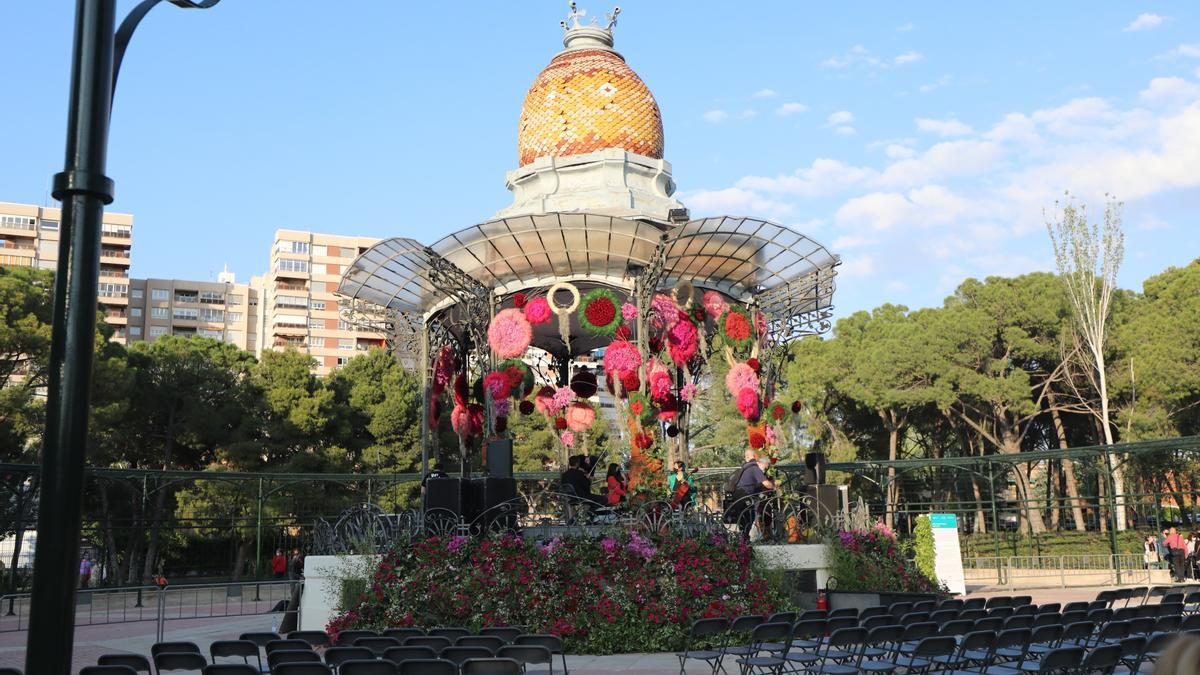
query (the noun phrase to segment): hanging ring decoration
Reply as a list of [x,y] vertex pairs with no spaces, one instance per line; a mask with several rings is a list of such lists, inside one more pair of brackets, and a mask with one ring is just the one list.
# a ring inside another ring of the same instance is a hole
[[[560,336],[569,353],[570,350],[570,333],[569,322],[571,314],[577,310],[581,301],[579,289],[573,284],[568,282],[558,282],[551,286],[547,293],[547,298],[553,312],[558,316]],[[571,296],[571,303],[566,306],[559,305],[556,300],[556,294],[560,291],[567,291]]]

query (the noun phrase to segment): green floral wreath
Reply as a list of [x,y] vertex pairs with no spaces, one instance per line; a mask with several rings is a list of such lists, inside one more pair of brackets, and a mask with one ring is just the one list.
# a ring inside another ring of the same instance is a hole
[[612,337],[622,322],[621,305],[613,292],[604,288],[595,288],[584,295],[577,311],[577,318],[582,328],[594,335],[604,337]]
[[767,420],[771,423],[786,423],[791,414],[789,406],[777,400],[770,404],[767,410]]
[[496,370],[502,373],[512,366],[520,369],[523,373],[520,392],[514,392],[514,396],[519,399],[527,396],[534,390],[535,382],[534,373],[525,362],[518,358],[504,360],[498,364]]
[[[655,411],[653,404],[647,396],[639,392],[629,392],[627,400],[631,414],[636,415],[642,423],[648,423],[654,419]],[[636,411],[640,405],[641,413]]]
[[[722,315],[719,320],[719,330],[724,343],[740,351],[748,349],[753,345],[755,334],[755,327],[752,318],[747,310],[740,306],[733,306]],[[747,327],[747,335],[743,337],[728,334],[728,321],[736,315],[744,320]]]

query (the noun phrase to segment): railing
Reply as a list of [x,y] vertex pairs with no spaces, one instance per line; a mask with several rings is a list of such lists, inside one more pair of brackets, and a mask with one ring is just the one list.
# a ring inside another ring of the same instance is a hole
[[11,229],[32,231],[36,231],[36,225],[32,223],[21,223],[10,221],[0,220],[0,229]]
[[963,559],[964,576],[967,584],[1001,587],[1011,590],[1058,587],[1165,583],[1168,579],[1156,580],[1157,567],[1147,567],[1139,554],[1076,554],[1072,555],[1043,556],[977,557]]
[[131,230],[122,230],[102,229],[102,237],[106,237],[123,238],[127,239],[131,238]]
[[[156,622],[156,640],[163,641],[167,621],[259,615],[268,612],[282,600],[287,607],[298,582],[278,581],[130,587],[111,589],[84,589],[77,592],[75,615],[75,627],[152,621]],[[28,630],[30,593],[0,596],[0,633]],[[295,612],[299,609],[285,609],[281,615]]]

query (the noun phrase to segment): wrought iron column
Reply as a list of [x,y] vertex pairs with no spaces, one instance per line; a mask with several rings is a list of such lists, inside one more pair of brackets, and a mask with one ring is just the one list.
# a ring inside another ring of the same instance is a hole
[[[420,413],[421,417],[420,428],[420,439],[421,461],[419,473],[424,477],[430,471],[429,460],[430,423],[431,393],[429,385],[431,364],[430,359],[430,338],[429,333],[430,327],[427,319],[423,319],[421,324],[419,358],[418,364],[419,378],[418,388],[421,398]],[[425,509],[425,497],[423,489],[421,495],[421,509]]]
[[53,196],[63,202],[58,263],[54,294],[47,417],[42,458],[42,503],[54,507],[39,509],[29,634],[27,638],[26,673],[66,673],[72,670],[75,594],[78,578],[80,521],[95,333],[101,226],[104,206],[113,200],[113,182],[105,175],[108,128],[112,96],[116,0],[77,0],[65,169],[54,177]]

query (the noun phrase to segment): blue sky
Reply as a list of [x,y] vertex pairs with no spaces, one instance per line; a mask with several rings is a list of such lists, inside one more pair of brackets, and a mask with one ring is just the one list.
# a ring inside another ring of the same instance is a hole
[[[936,306],[963,278],[1052,268],[1042,212],[1070,188],[1099,215],[1105,191],[1124,199],[1127,252],[1121,283],[1137,288],[1145,277],[1200,256],[1200,4],[1180,2],[940,3],[658,2],[626,0],[616,32],[616,47],[653,90],[664,114],[667,153],[683,198],[695,214],[763,215],[805,231],[843,256],[838,314],[889,302]],[[509,203],[503,174],[516,166],[516,125],[525,90],[559,48],[566,2],[454,3],[228,1],[203,13],[160,6],[143,23],[126,58],[114,109],[109,164],[118,195],[111,209],[135,214],[134,276],[210,279],[226,264],[243,280],[266,269],[273,230],[287,228],[376,236],[411,236],[426,241],[482,220]],[[0,25],[7,26],[0,84],[10,96],[0,111],[0,201],[45,203],[50,175],[61,169],[73,2],[9,0],[0,4]],[[582,6],[596,16],[612,8],[585,0]],[[119,2],[122,16],[135,2]]]

